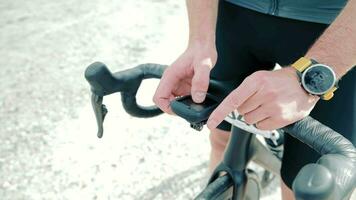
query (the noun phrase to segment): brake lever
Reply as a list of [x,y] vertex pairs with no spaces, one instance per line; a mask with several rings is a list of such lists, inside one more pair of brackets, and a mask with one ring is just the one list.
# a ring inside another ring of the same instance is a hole
[[103,102],[103,96],[100,96],[94,93],[92,93],[91,100],[92,107],[94,111],[96,119],[98,129],[97,136],[98,138],[102,138],[103,134],[103,122],[108,111],[106,107],[102,102]]

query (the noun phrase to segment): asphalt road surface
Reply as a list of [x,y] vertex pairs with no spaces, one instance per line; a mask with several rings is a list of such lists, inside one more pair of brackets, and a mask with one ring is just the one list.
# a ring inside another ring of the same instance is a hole
[[[187,22],[184,1],[168,0],[142,0],[130,1],[96,0],[86,1],[72,0],[56,1],[34,0],[30,1],[4,0],[0,3],[0,130],[0,200],[85,199],[192,199],[206,182],[207,166],[210,149],[207,130],[198,133],[192,130],[183,120],[170,116],[162,116],[147,120],[133,118],[126,114],[120,106],[120,95],[113,95],[104,100],[110,110],[105,121],[105,132],[103,139],[97,139],[95,119],[91,109],[89,88],[83,76],[86,66],[95,61],[103,61],[113,71],[129,68],[141,63],[150,62],[169,64],[185,48],[187,37]],[[149,105],[157,82],[149,81],[139,95],[140,101]],[[280,190],[277,182],[265,192],[265,199],[279,199],[278,194]]]

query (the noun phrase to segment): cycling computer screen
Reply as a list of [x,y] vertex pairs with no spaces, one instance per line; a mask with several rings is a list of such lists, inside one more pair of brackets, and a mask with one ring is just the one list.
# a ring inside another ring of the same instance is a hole
[[200,112],[210,107],[215,105],[216,103],[217,102],[211,99],[207,98],[206,99],[203,103],[196,103],[190,98],[184,98],[179,101],[186,105],[191,109],[195,111]]
[[218,102],[212,99],[207,96],[204,101],[204,102],[200,103],[196,103],[192,100],[191,96],[183,96],[185,97],[180,97],[171,102],[171,107],[174,113],[192,123],[194,123],[203,122],[207,120],[213,110],[217,107],[218,103]]

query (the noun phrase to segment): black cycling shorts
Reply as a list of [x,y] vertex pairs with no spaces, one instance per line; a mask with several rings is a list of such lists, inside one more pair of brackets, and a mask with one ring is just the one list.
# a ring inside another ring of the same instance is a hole
[[[282,66],[288,66],[306,53],[308,49],[329,25],[276,17],[250,10],[224,1],[220,1],[219,8],[216,32],[216,42],[218,54],[217,64],[213,69],[211,73],[212,78],[220,80],[233,80],[237,87],[247,76],[259,70],[272,70],[277,62]],[[337,90],[333,99],[329,101],[324,101],[320,100],[310,115],[316,119],[340,133],[350,140],[355,146],[356,136],[356,71],[354,68],[345,75],[339,83],[340,88]],[[301,168],[308,163],[315,162],[320,156],[312,149],[291,136],[287,135],[285,142],[285,149],[281,172],[282,179],[290,188],[295,177]],[[218,126],[220,129],[229,131],[231,127],[228,123],[224,122]]]

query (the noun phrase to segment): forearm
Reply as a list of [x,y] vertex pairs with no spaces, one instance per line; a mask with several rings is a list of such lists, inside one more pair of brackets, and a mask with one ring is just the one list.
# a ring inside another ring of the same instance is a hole
[[336,74],[337,78],[340,78],[348,72],[352,67],[356,65],[356,19],[354,15],[356,12],[356,0],[350,0],[338,17],[336,19],[326,30],[310,49],[307,53],[306,57],[314,59],[321,63],[326,64],[333,67]]
[[197,42],[203,43],[209,45],[215,45],[215,32],[217,15],[218,5],[218,0],[186,0],[189,22],[189,44]]

